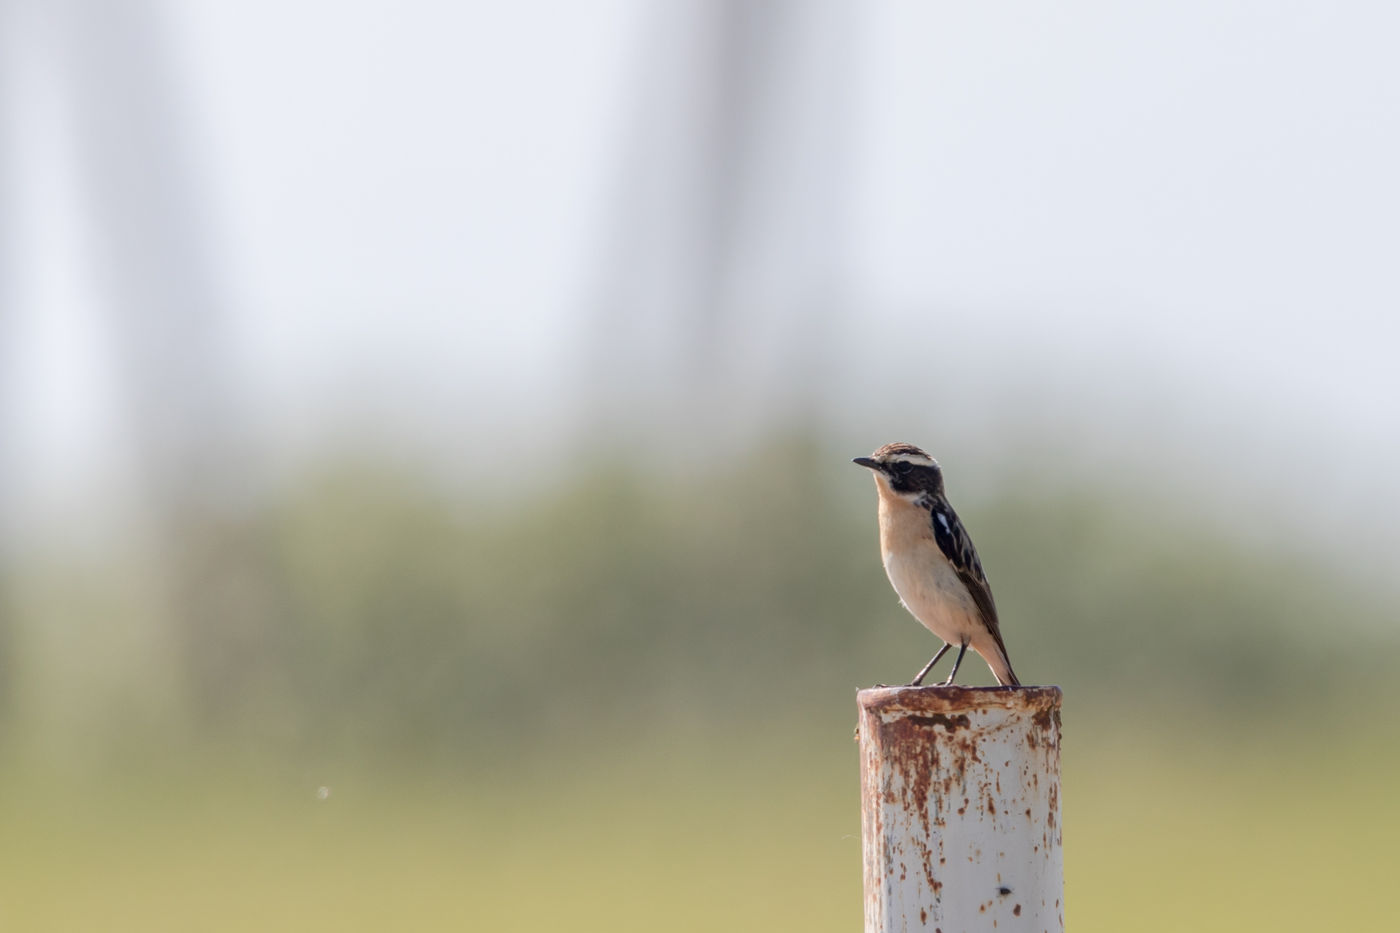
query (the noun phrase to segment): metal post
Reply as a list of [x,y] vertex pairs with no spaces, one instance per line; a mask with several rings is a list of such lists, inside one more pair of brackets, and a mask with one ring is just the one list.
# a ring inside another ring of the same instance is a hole
[[1060,689],[1056,687],[982,688],[942,686],[865,689],[858,692],[866,933],[924,930],[958,933],[973,931],[1063,931],[1063,868],[1060,824]]

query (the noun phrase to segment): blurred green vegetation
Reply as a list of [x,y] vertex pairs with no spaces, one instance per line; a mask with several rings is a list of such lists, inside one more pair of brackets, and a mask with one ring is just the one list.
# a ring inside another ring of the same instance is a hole
[[[908,679],[937,645],[899,606],[879,566],[870,478],[815,440],[791,440],[706,468],[592,460],[568,464],[568,479],[539,464],[509,463],[465,494],[405,468],[345,460],[301,478],[247,513],[181,516],[172,541],[11,562],[5,581],[0,831],[8,841],[1,903],[17,928],[177,929],[537,929],[853,929],[859,924],[860,874],[853,689]],[[1400,750],[1394,600],[1294,551],[1261,550],[1200,514],[1065,480],[998,478],[966,500],[951,469],[952,496],[983,554],[1019,674],[1065,687],[1065,827],[1069,915],[1076,929],[1374,928],[1366,891],[1400,866],[1388,842],[1400,827],[1391,779]],[[990,683],[984,664],[971,658],[964,679]]]

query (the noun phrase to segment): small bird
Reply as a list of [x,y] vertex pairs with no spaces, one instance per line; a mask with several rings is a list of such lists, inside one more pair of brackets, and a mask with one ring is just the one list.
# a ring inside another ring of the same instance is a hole
[[916,687],[955,642],[960,648],[944,687],[952,684],[968,646],[982,656],[1001,686],[1019,686],[1001,635],[993,595],[970,537],[945,496],[943,473],[937,461],[915,445],[894,442],[878,449],[869,457],[856,457],[852,462],[874,471],[878,494],[881,553],[885,570],[904,607],[945,644],[909,684]]

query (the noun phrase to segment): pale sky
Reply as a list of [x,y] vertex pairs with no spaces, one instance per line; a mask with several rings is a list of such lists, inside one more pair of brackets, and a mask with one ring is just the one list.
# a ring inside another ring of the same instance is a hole
[[[1015,419],[1083,440],[1087,459],[1166,466],[1266,503],[1284,493],[1305,524],[1364,525],[1396,544],[1394,460],[1400,453],[1400,264],[1400,62],[1394,54],[1400,8],[1379,2],[909,3],[852,3],[836,65],[849,74],[842,106],[844,187],[830,198],[841,229],[825,232],[848,312],[834,325],[836,352],[820,402],[841,434],[866,447],[893,437],[955,446]],[[306,451],[358,424],[469,464],[503,445],[564,430],[620,178],[657,63],[658,25],[639,0],[579,3],[190,2],[157,4],[174,49],[208,239],[233,314],[246,402],[271,451]],[[13,473],[27,490],[64,489],[121,452],[122,427],[111,409],[101,334],[102,294],[86,264],[83,198],[40,3],[19,3],[10,59],[5,162],[16,205],[7,227],[16,275],[7,338]],[[771,348],[792,338],[794,324],[758,321],[732,351],[736,367],[762,373]],[[799,146],[772,173],[774,188],[808,163]],[[1125,451],[1125,434],[1150,438]]]

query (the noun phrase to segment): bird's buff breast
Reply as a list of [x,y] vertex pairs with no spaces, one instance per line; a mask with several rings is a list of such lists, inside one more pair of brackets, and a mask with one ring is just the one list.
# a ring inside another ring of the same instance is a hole
[[945,642],[958,643],[971,638],[975,630],[976,608],[970,594],[934,541],[929,512],[895,496],[882,495],[880,504],[882,560],[889,579],[904,605],[926,628]]

